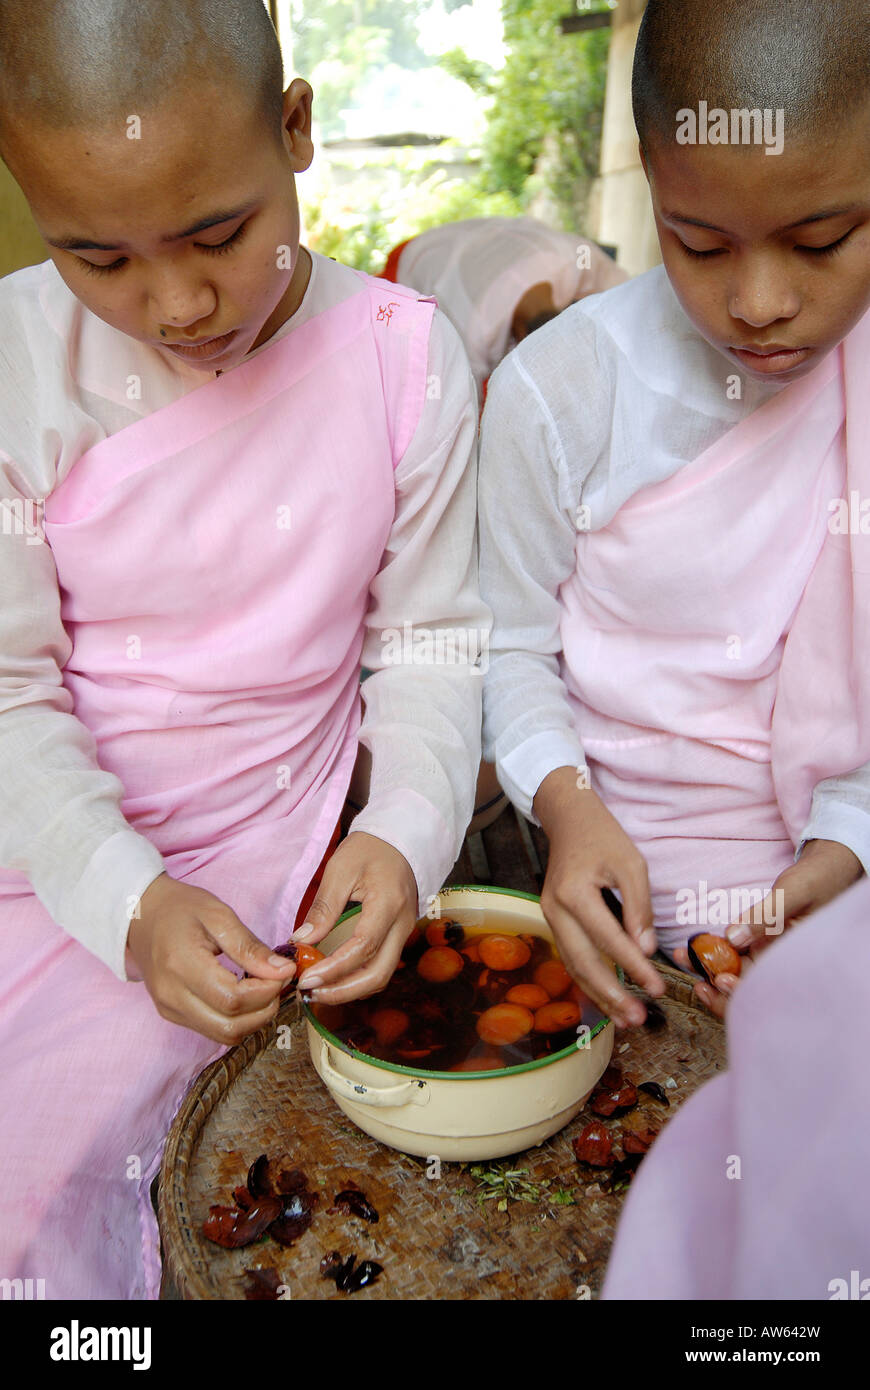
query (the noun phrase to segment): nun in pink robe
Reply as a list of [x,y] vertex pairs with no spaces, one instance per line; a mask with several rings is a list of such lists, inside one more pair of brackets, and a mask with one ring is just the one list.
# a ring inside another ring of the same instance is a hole
[[[865,879],[770,945],[737,986],[727,1013],[728,1070],[705,1085],[666,1127],[640,1168],[620,1222],[603,1294],[607,1299],[821,1299],[870,1296],[870,1127],[866,1111],[866,1073],[870,1047],[870,883]],[[680,494],[683,526],[694,519],[701,539],[708,488],[692,497],[701,481],[730,503],[732,557],[719,550],[723,613],[751,612],[750,589],[764,583],[768,615],[780,605],[791,611],[773,693],[769,765],[789,843],[797,843],[818,780],[864,765],[870,753],[870,538],[859,525],[836,525],[837,500],[870,495],[870,402],[866,386],[870,317],[866,314],[845,340],[813,371],[725,437],[693,470],[652,493]],[[769,547],[750,566],[738,532],[745,515],[770,517]],[[773,461],[785,486],[766,508],[764,490],[754,485]],[[720,846],[723,867],[742,850],[737,833]],[[691,711],[692,682],[685,681],[682,700]],[[734,712],[707,712],[722,726]],[[807,518],[802,531],[794,522],[801,504]],[[793,592],[809,559],[809,579]]]
[[728,1068],[689,1099],[656,1140],[632,1184],[617,1231],[602,1295],[603,1299],[733,1300],[870,1298],[870,1123],[867,1116],[867,1069],[870,1056],[870,882],[863,880],[770,946],[734,992],[727,1014]]
[[[63,621],[73,646],[62,677],[78,718],[91,732],[100,767],[120,779],[124,817],[154,847],[157,871],[206,889],[240,912],[249,929],[271,947],[285,940],[339,818],[357,750],[360,710],[359,670],[371,585],[382,564],[396,509],[395,470],[417,428],[425,402],[433,302],[323,260],[328,275],[358,280],[355,289],[249,360],[85,449],[45,503],[45,530],[58,574]],[[125,982],[121,935],[108,968],[55,923],[22,871],[0,869],[0,1046],[4,1124],[0,1128],[0,1277],[43,1280],[49,1298],[157,1298],[161,1275],[157,1226],[149,1194],[168,1127],[190,1081],[225,1047],[160,1017],[143,985]],[[96,872],[113,875],[117,835],[101,846]],[[279,528],[275,518],[291,503],[293,529]]]

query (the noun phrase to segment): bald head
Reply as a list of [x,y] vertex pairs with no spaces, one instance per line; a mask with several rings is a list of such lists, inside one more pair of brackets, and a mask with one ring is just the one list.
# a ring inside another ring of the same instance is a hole
[[183,81],[212,83],[218,101],[229,85],[260,114],[272,135],[279,140],[282,128],[283,67],[279,43],[262,0],[71,0],[0,0],[0,148],[4,138],[4,127],[13,112],[17,123],[32,120],[54,128],[94,129],[155,107]]
[[657,140],[674,141],[678,110],[698,110],[701,102],[726,111],[745,109],[783,111],[786,140],[841,124],[870,99],[870,0],[649,0],[638,38],[633,77],[634,118],[645,150]]

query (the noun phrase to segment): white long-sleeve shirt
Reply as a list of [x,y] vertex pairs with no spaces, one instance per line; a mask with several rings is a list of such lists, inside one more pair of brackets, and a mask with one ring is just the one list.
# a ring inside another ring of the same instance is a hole
[[[98,764],[94,738],[76,716],[61,673],[73,647],[61,621],[59,588],[52,552],[41,536],[38,505],[61,483],[82,453],[103,439],[212,379],[183,361],[122,334],[83,307],[48,260],[0,281],[0,866],[23,872],[55,922],[120,974],[128,925],[128,896],[141,893],[166,866],[155,845],[128,825],[120,810],[122,783]],[[351,827],[388,841],[405,856],[416,876],[421,914],[455,861],[471,814],[480,753],[481,677],[473,655],[487,640],[491,617],[478,592],[476,534],[477,400],[463,344],[443,313],[435,312],[430,338],[427,397],[416,433],[395,471],[396,513],[381,566],[372,586],[361,662],[374,673],[363,687],[364,713],[359,737],[373,753],[372,796]],[[475,634],[466,663],[401,665],[384,641],[384,631],[406,625]],[[245,362],[307,320],[360,290],[351,270],[312,252],[312,274],[301,305],[268,342],[246,355]],[[138,380],[142,398],[128,399],[123,387]],[[106,378],[120,384],[110,399]]]
[[[700,336],[683,311],[661,266],[643,276],[574,305],[516,347],[491,377],[481,429],[479,508],[482,595],[493,610],[494,620],[484,692],[484,757],[495,762],[500,783],[518,809],[537,824],[531,805],[546,775],[563,766],[581,768],[586,762],[559,669],[561,607],[558,590],[575,568],[579,507],[587,530],[603,529],[635,492],[674,476],[783,386],[746,379]],[[809,838],[830,839],[847,845],[870,873],[870,766],[818,784],[797,852]]]

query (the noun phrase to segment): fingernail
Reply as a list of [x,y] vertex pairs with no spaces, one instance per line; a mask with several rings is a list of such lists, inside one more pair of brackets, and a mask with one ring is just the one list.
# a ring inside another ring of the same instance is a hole
[[730,975],[722,975],[717,977],[717,986],[720,991],[729,996],[731,995],[737,982],[735,977]]
[[315,928],[312,926],[306,924],[291,934],[291,939],[294,941],[299,941],[304,940],[313,935]]
[[323,984],[324,982],[322,978],[318,976],[312,976],[307,972],[304,973],[306,991],[310,991],[311,989],[315,989]]
[[641,949],[645,951],[654,951],[657,945],[657,937],[654,929],[650,928],[644,930],[641,934],[640,941]]
[[268,958],[268,963],[277,967],[290,967],[295,970],[295,963],[286,957],[276,954],[271,954]]
[[726,938],[738,949],[749,944],[751,937],[751,931],[748,925],[742,924],[731,926],[726,930]]

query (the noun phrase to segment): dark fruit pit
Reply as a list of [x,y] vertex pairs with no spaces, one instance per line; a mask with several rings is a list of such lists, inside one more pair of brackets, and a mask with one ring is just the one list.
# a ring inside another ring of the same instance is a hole
[[353,1182],[349,1182],[346,1188],[337,1194],[330,1212],[356,1216],[373,1224],[379,1222],[379,1214],[373,1205]]

